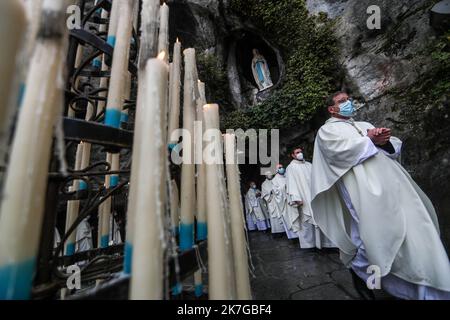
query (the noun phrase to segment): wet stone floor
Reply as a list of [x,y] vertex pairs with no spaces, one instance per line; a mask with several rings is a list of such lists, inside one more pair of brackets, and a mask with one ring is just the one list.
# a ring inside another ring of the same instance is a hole
[[258,300],[360,300],[360,296],[354,288],[351,274],[340,261],[338,251],[332,250],[300,249],[298,240],[288,240],[285,235],[281,237],[274,237],[270,232],[266,233],[257,231],[249,233],[250,248],[255,269],[254,273],[255,277],[251,282],[254,298]]

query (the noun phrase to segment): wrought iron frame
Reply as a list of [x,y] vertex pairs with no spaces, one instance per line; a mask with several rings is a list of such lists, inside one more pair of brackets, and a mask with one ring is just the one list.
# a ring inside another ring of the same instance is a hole
[[[62,255],[64,244],[71,234],[86,217],[97,214],[99,206],[109,198],[116,196],[127,197],[131,168],[111,172],[111,164],[104,161],[95,163],[80,171],[69,169],[67,176],[59,171],[59,157],[55,154],[51,161],[48,184],[46,192],[46,202],[36,277],[33,289],[33,299],[54,299],[59,290],[66,287],[68,275],[63,272],[65,267],[82,262],[86,262],[82,268],[82,281],[89,281],[104,279],[111,279],[122,270],[124,245],[113,246],[103,249],[97,249],[65,257]],[[82,29],[71,31],[67,61],[68,78],[65,93],[66,115],[70,108],[78,115],[86,113],[88,103],[97,109],[99,101],[104,101],[108,88],[100,88],[95,83],[100,78],[109,78],[109,72],[103,72],[93,67],[93,62],[97,57],[105,55],[105,62],[110,65],[114,49],[106,41],[107,34],[102,33],[90,24],[109,24],[99,14],[100,9],[111,11],[112,0],[99,0],[95,6],[92,0],[78,0],[82,13]],[[65,117],[63,123],[66,150],[83,141],[103,148],[105,152],[116,153],[126,149],[131,150],[133,143],[133,131],[122,128],[118,129],[103,125],[104,109],[88,121]],[[60,245],[54,250],[54,233],[58,212],[58,205],[71,200],[81,200],[80,214],[67,233],[62,235]],[[179,256],[178,261],[170,260],[169,265],[169,283],[174,286],[178,281],[175,275],[175,266],[179,262],[181,270],[179,276],[182,280],[198,269],[197,254],[194,249]],[[129,65],[129,70],[132,75],[134,90],[137,83],[137,67],[139,40],[137,30],[133,30],[133,39]],[[118,286],[128,288],[129,278],[123,276],[121,281],[114,281],[103,286],[103,291],[99,290],[77,297],[84,299],[93,299]],[[120,175],[122,180],[116,187],[109,189],[105,188],[101,177],[114,174]],[[74,68],[78,45],[91,49],[83,58],[79,68]],[[69,192],[69,185],[77,180],[86,182],[87,188],[81,191]],[[134,110],[136,103],[136,98],[125,101],[124,109]],[[204,260],[206,256],[206,243],[200,243],[199,248],[200,254]],[[123,300],[128,297],[122,295]]]

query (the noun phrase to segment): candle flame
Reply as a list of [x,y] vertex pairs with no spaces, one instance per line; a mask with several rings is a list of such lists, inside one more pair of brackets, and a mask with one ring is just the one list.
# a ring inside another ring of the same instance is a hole
[[180,43],[179,38],[177,36],[176,42],[179,43]]
[[165,51],[161,51],[163,52],[160,52],[157,58],[160,60],[164,61],[166,56],[166,52]]

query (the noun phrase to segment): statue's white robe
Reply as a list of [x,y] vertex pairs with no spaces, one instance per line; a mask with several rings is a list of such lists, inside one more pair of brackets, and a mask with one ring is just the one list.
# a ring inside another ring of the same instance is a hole
[[93,249],[92,232],[90,225],[87,218],[81,222],[77,229],[76,236],[76,252],[81,252],[88,251]]
[[260,231],[264,231],[268,229],[268,227],[265,216],[258,197],[257,198],[256,194],[261,192],[259,190],[255,190],[250,188],[247,193],[245,197],[246,218],[247,222],[247,230],[252,231],[257,229]]
[[271,231],[273,233],[281,233],[285,232],[285,230],[282,219],[281,213],[278,208],[278,206],[275,200],[274,193],[274,186],[272,180],[266,179],[262,186],[262,198],[266,201],[270,217]]
[[286,177],[277,173],[276,175],[272,180],[274,188],[274,194],[275,202],[281,215],[287,235],[289,239],[294,239],[298,238],[298,233],[300,230],[300,213],[298,209],[288,205],[287,192]]
[[[311,184],[312,164],[305,161],[293,160],[287,168],[286,173],[288,205],[294,207],[299,209],[301,215],[301,230],[298,232],[301,248],[323,248],[321,247],[330,248],[335,247],[320,230],[315,221],[313,212],[311,206]],[[299,208],[295,202],[303,202],[303,205]]]
[[354,270],[364,281],[369,276],[367,266],[373,265],[379,267],[382,287],[387,291],[401,298],[418,299],[450,298],[450,263],[440,238],[437,216],[431,202],[406,171],[395,159],[400,153],[402,141],[393,137],[390,142],[396,151],[393,155],[375,146],[367,135],[367,130],[373,128],[372,124],[332,118],[319,131],[316,139],[314,155],[312,181],[312,207],[316,222],[330,240],[340,248],[342,261]]

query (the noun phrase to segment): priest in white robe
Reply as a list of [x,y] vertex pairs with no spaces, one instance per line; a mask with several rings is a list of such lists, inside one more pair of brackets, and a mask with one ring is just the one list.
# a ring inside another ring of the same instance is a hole
[[284,233],[285,230],[280,210],[278,208],[275,198],[274,192],[275,192],[272,181],[275,175],[270,172],[266,173],[266,179],[262,185],[262,198],[266,202],[270,218],[271,230],[272,234],[277,234]]
[[277,167],[277,173],[272,181],[274,188],[274,193],[275,203],[277,204],[277,208],[281,214],[281,216],[288,239],[298,239],[298,233],[300,230],[300,213],[298,209],[288,205],[286,179],[285,174],[286,172],[284,166],[280,164]]
[[260,201],[261,194],[260,190],[258,190],[255,182],[251,182],[250,187],[245,197],[245,206],[246,212],[247,230],[250,231],[258,230],[261,231],[265,231],[269,229]]
[[312,207],[316,222],[333,243],[339,247],[342,261],[348,266],[362,279],[372,283],[374,270],[379,272],[380,287],[394,296],[404,299],[450,299],[450,263],[441,240],[436,212],[430,200],[396,159],[401,153],[401,140],[391,136],[391,130],[384,128],[376,128],[367,122],[356,122],[352,119],[356,111],[347,93],[335,93],[328,109],[332,116],[319,131],[316,139],[312,175]]
[[293,150],[291,154],[292,160],[286,170],[287,191],[288,205],[295,208],[298,208],[301,214],[301,230],[298,232],[301,248],[305,249],[314,248],[331,248],[335,247],[320,230],[315,221],[312,209],[311,208],[311,182],[312,164],[305,160],[303,149],[301,146]]

